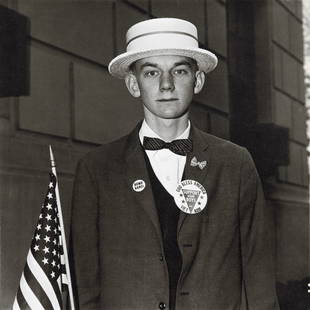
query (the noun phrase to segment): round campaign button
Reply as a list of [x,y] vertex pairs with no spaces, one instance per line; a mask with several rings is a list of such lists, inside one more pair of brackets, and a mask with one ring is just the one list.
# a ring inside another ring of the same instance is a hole
[[192,180],[182,180],[178,185],[175,191],[174,195],[174,199],[176,204],[180,210],[188,214],[196,214],[202,211],[206,207],[207,203],[207,193],[205,189],[199,182]]
[[134,191],[139,192],[143,191],[146,185],[145,181],[141,180],[136,180],[135,182],[134,180],[132,187]]

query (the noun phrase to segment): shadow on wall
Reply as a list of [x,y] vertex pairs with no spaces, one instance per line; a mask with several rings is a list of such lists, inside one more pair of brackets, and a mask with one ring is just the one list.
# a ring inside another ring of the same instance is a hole
[[30,57],[29,44],[30,22],[29,18],[16,12],[16,11],[9,9],[0,5],[0,64],[1,62],[0,71],[0,97],[20,96],[29,95],[29,91],[30,87],[29,83],[30,77]]
[[310,276],[298,281],[290,281],[285,284],[281,283],[277,283],[277,291],[281,310],[310,310],[310,293],[308,293],[308,283],[310,283]]

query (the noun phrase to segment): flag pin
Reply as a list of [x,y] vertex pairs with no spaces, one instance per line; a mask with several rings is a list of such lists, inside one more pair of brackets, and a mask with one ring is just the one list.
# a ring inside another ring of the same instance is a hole
[[139,179],[135,181],[134,180],[132,187],[135,192],[139,192],[143,191],[146,186],[146,184],[144,180]]
[[206,167],[207,163],[207,161],[206,160],[202,161],[198,161],[196,157],[194,156],[191,161],[190,164],[192,167],[196,167],[197,166],[202,170]]

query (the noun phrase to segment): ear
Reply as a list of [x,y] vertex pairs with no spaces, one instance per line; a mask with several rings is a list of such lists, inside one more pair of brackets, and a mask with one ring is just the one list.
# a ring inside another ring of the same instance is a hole
[[132,73],[128,73],[125,78],[125,83],[127,87],[128,90],[132,96],[136,98],[140,97],[140,91],[138,83],[136,78],[134,74]]
[[196,79],[194,87],[194,94],[198,94],[202,89],[204,85],[205,81],[205,73],[202,71],[197,71],[195,74]]

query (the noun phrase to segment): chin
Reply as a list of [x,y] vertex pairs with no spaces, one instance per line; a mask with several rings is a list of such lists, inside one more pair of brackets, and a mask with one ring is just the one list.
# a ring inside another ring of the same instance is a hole
[[168,113],[162,113],[159,115],[157,115],[161,118],[166,119],[177,119],[184,115],[185,113],[186,112],[182,113],[170,112],[171,113],[166,112]]
[[164,118],[172,118],[177,117],[180,113],[174,110],[166,109],[168,110],[160,111],[159,116],[163,117]]
[[159,115],[158,113],[158,116],[165,119],[176,119],[181,117],[188,112],[188,109],[182,110],[170,109],[166,109],[168,110],[161,111]]

